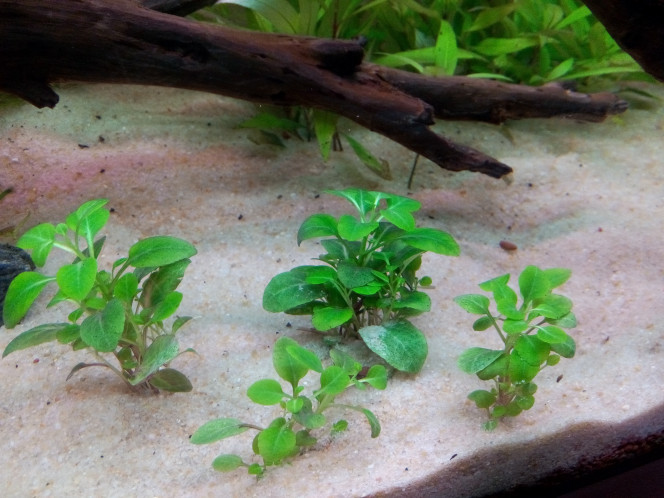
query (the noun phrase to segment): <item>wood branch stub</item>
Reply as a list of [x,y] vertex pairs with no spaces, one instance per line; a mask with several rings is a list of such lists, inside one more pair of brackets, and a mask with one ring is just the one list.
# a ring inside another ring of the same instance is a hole
[[408,94],[420,98],[434,107],[436,117],[448,120],[466,120],[481,121],[496,124],[515,119],[563,117],[582,121],[601,122],[608,116],[618,114],[627,110],[628,104],[614,94],[606,92],[589,94],[575,92],[557,83],[536,87],[512,84],[491,80],[463,77],[447,77],[433,78],[418,74],[373,65],[367,68],[395,87]]

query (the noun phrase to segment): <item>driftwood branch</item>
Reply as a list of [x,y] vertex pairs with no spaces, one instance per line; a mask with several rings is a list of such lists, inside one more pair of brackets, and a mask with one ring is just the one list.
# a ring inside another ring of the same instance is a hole
[[429,129],[436,116],[445,119],[471,119],[498,123],[508,119],[561,116],[590,121],[600,121],[608,115],[625,111],[626,105],[612,94],[584,95],[554,85],[536,88],[463,78],[432,78],[364,63],[361,42],[322,39],[249,32],[202,24],[167,13],[185,13],[210,2],[203,0],[60,0],[56,3],[45,0],[0,0],[0,89],[14,94],[39,107],[53,107],[59,100],[49,83],[60,80],[155,85],[201,90],[251,101],[282,105],[301,105],[325,109],[344,116],[401,144],[446,169],[475,171],[499,178],[511,172],[510,167],[476,150],[453,143]]

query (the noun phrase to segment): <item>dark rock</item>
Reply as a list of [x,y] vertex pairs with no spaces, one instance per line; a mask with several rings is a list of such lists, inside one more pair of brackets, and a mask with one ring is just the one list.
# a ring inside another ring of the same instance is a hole
[[6,244],[0,244],[0,326],[3,326],[2,314],[1,312],[3,308],[6,293],[11,282],[17,275],[25,271],[34,270],[35,266],[29,254],[17,247]]

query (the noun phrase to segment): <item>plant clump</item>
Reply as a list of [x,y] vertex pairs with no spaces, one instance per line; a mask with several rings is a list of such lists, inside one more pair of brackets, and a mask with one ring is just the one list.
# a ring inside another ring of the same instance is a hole
[[[369,410],[360,406],[335,403],[336,397],[352,386],[362,391],[368,385],[381,390],[385,389],[387,382],[387,371],[382,365],[375,365],[364,372],[360,363],[344,352],[337,350],[331,350],[332,365],[325,367],[313,352],[301,346],[293,339],[282,337],[275,343],[273,351],[273,365],[279,376],[291,386],[291,393],[286,393],[278,379],[262,379],[252,384],[247,391],[248,397],[257,404],[268,406],[279,405],[283,413],[265,427],[243,422],[235,418],[220,418],[208,422],[195,431],[190,440],[194,444],[208,444],[240,434],[250,429],[258,431],[252,442],[253,453],[260,458],[261,463],[248,463],[236,454],[222,454],[214,459],[212,466],[216,471],[229,472],[241,467],[247,468],[248,473],[260,477],[269,466],[282,464],[305,449],[316,444],[317,438],[312,435],[312,431],[322,428],[328,423],[328,417],[323,413],[332,408],[340,408],[358,411],[366,417],[371,429],[371,437],[378,437],[381,429],[378,418]],[[311,371],[320,375],[319,387],[309,395],[304,395],[304,388],[299,382]],[[332,434],[347,430],[348,424],[346,420],[340,419],[331,426]]]
[[316,330],[323,332],[335,331],[343,338],[359,337],[375,353],[396,369],[412,373],[421,370],[428,353],[428,347],[425,335],[408,320],[412,317],[431,310],[431,301],[427,293],[419,289],[432,285],[431,277],[417,277],[422,261],[422,255],[428,251],[443,255],[454,256],[459,255],[459,247],[451,235],[441,230],[416,227],[413,215],[421,206],[418,201],[393,194],[355,189],[327,191],[349,201],[356,208],[357,216],[343,215],[337,218],[329,214],[315,214],[306,219],[300,227],[297,236],[298,245],[305,240],[324,237],[320,242],[326,252],[317,258],[323,265],[299,266],[272,278],[264,291],[263,306],[267,311],[312,316],[312,323]]
[[458,365],[464,372],[477,375],[480,380],[493,381],[493,387],[489,390],[476,390],[467,395],[478,407],[487,411],[489,419],[484,425],[485,430],[495,430],[500,419],[506,416],[516,416],[534,405],[537,385],[532,381],[545,367],[557,365],[561,357],[573,358],[576,347],[575,342],[563,329],[576,327],[576,319],[572,309],[573,302],[563,295],[552,293],[553,289],[565,283],[571,275],[571,270],[559,268],[543,270],[535,266],[527,266],[520,275],[518,281],[522,301],[519,306],[517,294],[508,285],[510,275],[506,274],[480,284],[482,290],[493,294],[497,313],[490,311],[490,299],[480,294],[457,295],[455,302],[468,312],[482,316],[473,323],[473,330],[480,331],[494,328],[503,343],[503,349],[489,349],[481,347],[473,347],[463,352],[459,358]]
[[[3,316],[6,328],[13,328],[26,314],[35,300],[49,284],[55,284],[58,290],[46,307],[66,301],[75,304],[76,308],[68,315],[69,323],[48,323],[36,326],[18,335],[4,348],[3,357],[13,352],[54,340],[71,345],[74,350],[90,349],[98,361],[93,363],[78,363],[67,378],[84,367],[103,366],[111,369],[130,385],[156,391],[184,392],[192,390],[192,385],[184,374],[167,365],[180,354],[175,334],[191,317],[177,317],[168,329],[164,322],[178,310],[183,295],[176,290],[196,250],[189,242],[175,237],[158,236],[141,239],[129,248],[128,256],[115,261],[110,272],[99,268],[99,256],[106,237],[94,238],[108,220],[110,213],[105,207],[107,200],[101,199],[86,202],[59,224],[44,223],[30,229],[17,241],[17,246],[30,252],[36,266],[43,267],[53,247],[72,253],[75,259],[59,268],[55,276],[48,276],[32,271],[21,273],[10,284],[4,304]],[[105,353],[110,353],[117,362],[117,366],[107,360]]]

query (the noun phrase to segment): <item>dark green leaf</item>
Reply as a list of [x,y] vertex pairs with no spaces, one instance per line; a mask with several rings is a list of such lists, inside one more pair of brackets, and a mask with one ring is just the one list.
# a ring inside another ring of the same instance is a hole
[[374,276],[371,268],[357,265],[350,262],[340,262],[337,268],[338,277],[342,284],[348,289],[365,286],[374,281]]
[[293,270],[279,274],[272,278],[266,287],[263,296],[263,307],[266,311],[275,312],[282,312],[309,302],[316,300],[324,295],[324,290],[322,286],[309,284],[306,281],[306,273]]
[[136,277],[133,273],[128,273],[121,276],[118,280],[113,290],[113,295],[118,298],[128,303],[131,303],[136,295],[138,288],[138,281]]
[[297,236],[297,244],[300,245],[302,241],[318,237],[337,236],[337,220],[332,216],[328,214],[315,214],[305,220],[300,227]]
[[563,357],[568,358],[572,358],[575,354],[575,348],[576,350],[575,342],[572,338],[568,336],[568,338],[564,343],[559,343],[551,344],[551,350],[556,353]]
[[145,380],[162,366],[173,360],[179,354],[179,346],[177,341],[173,335],[166,334],[156,337],[147,349],[135,374],[129,381],[131,385],[137,385]]
[[161,391],[172,392],[190,392],[193,388],[192,384],[186,376],[177,370],[170,368],[164,368],[153,374],[149,379],[150,384]]
[[379,436],[381,431],[381,427],[378,418],[369,410],[365,408],[360,409],[367,419],[370,425],[371,429],[371,438],[375,438]]
[[468,399],[474,402],[478,408],[483,409],[488,408],[494,404],[496,400],[496,395],[488,391],[484,390],[475,390],[468,395]]
[[360,335],[368,347],[375,353],[396,369],[410,373],[415,373],[420,371],[426,359],[428,352],[428,345],[424,335],[407,320],[386,322],[381,325],[364,327],[359,330]]
[[392,176],[390,170],[389,164],[386,160],[377,158],[359,142],[346,133],[344,136],[347,140],[355,153],[365,166],[366,166],[380,177],[386,180],[391,180]]

